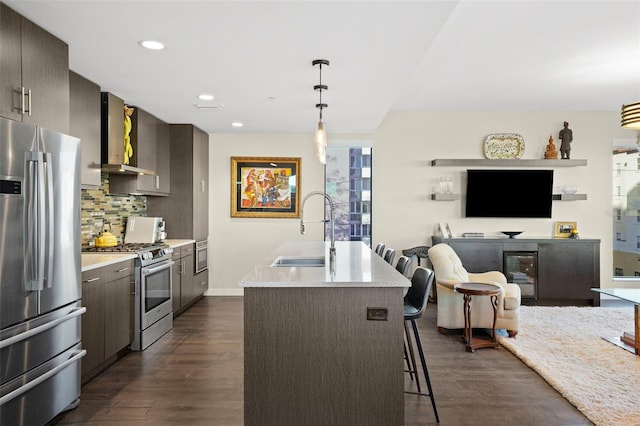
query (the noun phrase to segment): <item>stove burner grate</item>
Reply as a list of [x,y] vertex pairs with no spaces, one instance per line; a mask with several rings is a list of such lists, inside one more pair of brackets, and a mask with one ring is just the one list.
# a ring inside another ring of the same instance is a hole
[[168,247],[164,244],[152,243],[127,243],[111,247],[105,247],[87,246],[82,248],[82,252],[95,253],[109,253],[113,252],[128,253],[134,253],[151,248]]

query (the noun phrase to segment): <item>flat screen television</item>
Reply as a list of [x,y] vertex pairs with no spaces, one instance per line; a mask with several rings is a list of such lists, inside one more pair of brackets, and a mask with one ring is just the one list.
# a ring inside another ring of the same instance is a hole
[[508,218],[551,218],[553,181],[553,170],[467,170],[467,185],[465,217]]

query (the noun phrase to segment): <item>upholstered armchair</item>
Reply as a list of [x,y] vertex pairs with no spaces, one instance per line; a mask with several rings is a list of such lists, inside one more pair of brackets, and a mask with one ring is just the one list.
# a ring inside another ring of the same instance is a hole
[[[503,273],[498,271],[492,271],[481,273],[469,273],[463,266],[461,261],[455,252],[449,245],[442,243],[431,247],[428,252],[429,259],[434,268],[437,294],[437,324],[439,332],[443,332],[447,329],[460,329],[465,327],[463,309],[464,302],[463,295],[454,291],[454,285],[463,282],[476,282],[496,284],[502,288],[502,292],[498,297],[496,323],[496,328],[507,330],[510,337],[515,337],[519,329],[519,310],[521,299],[520,287],[516,284],[508,283]],[[472,300],[472,327],[477,328],[486,328],[491,329],[493,325],[493,308],[489,297],[475,296]]]

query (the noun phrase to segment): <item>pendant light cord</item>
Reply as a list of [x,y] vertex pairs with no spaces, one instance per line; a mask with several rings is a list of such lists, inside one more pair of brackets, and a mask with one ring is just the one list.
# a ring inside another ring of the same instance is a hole
[[320,63],[319,66],[319,94],[320,112],[319,117],[322,122],[322,114],[323,110],[322,103],[322,91],[323,93],[322,84],[322,63]]

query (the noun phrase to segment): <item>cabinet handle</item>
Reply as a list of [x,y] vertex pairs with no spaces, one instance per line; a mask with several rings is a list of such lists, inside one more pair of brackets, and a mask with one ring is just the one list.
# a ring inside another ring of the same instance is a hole
[[204,281],[199,284],[200,285],[204,287],[206,285],[206,281]]
[[23,116],[26,112],[25,99],[25,89],[23,86],[21,89],[21,113]]
[[156,189],[159,189],[160,187],[160,176],[158,175],[156,175]]
[[89,283],[90,283],[100,280],[100,277],[95,277],[90,279],[89,279],[84,282]]
[[126,267],[121,269],[115,272],[119,273],[124,272],[130,269],[128,268],[130,267]]
[[201,192],[205,192],[205,180],[201,180]]
[[25,92],[25,88],[23,86],[21,90],[22,100],[22,105],[21,107],[22,111],[22,115],[28,114],[28,116],[31,116],[31,92],[30,88],[29,90]]

